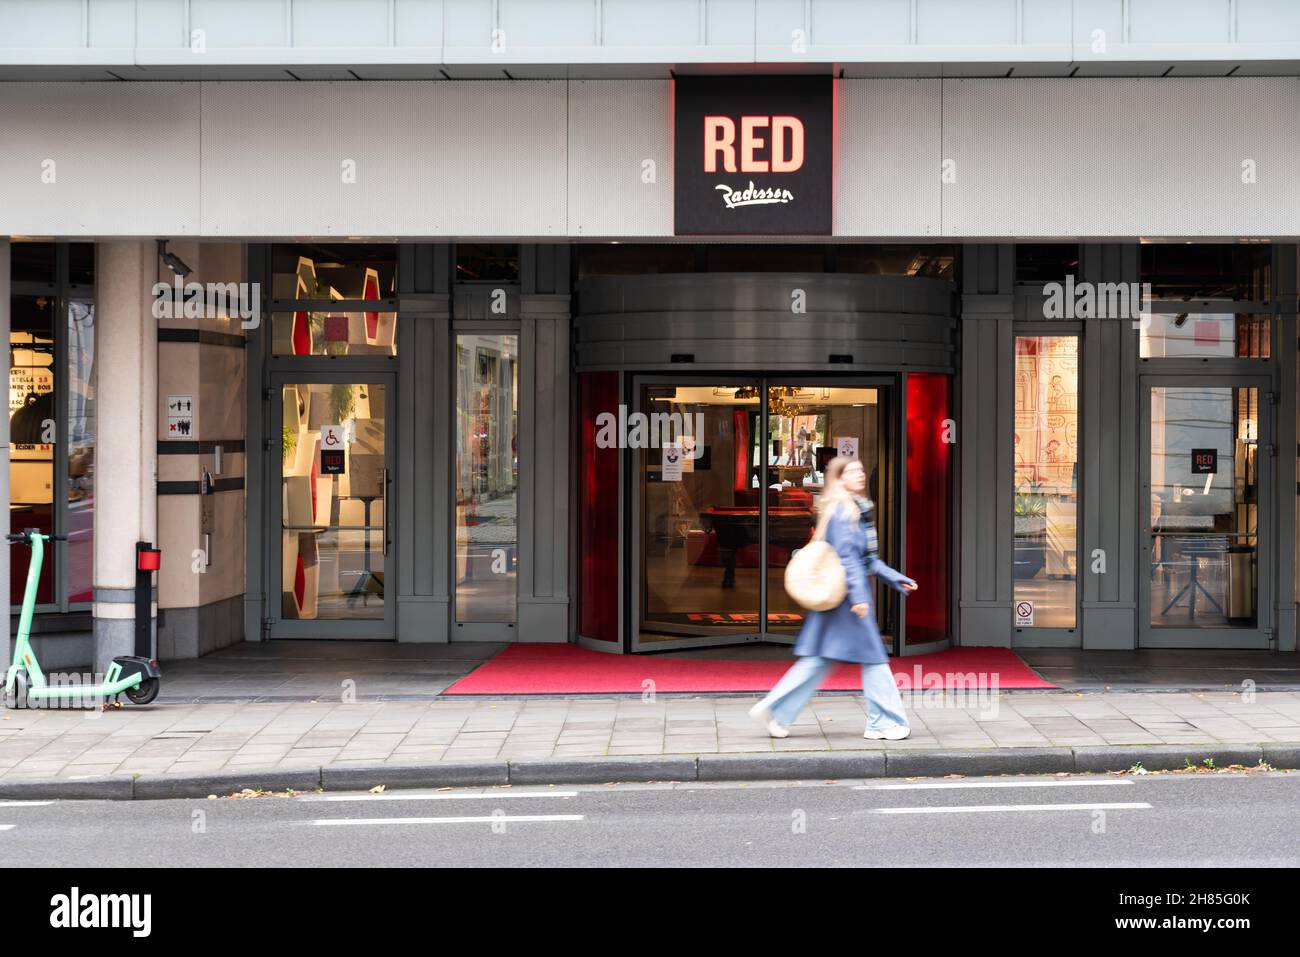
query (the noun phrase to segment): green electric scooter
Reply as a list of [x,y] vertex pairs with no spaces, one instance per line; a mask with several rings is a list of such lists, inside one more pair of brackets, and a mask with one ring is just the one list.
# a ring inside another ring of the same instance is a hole
[[121,656],[114,658],[101,684],[50,685],[40,667],[29,640],[31,624],[43,561],[44,542],[51,540],[66,540],[66,536],[48,536],[33,528],[7,535],[8,543],[30,545],[31,556],[12,662],[7,671],[5,681],[5,700],[8,708],[22,708],[32,701],[55,699],[102,699],[103,706],[108,707],[108,699],[124,694],[133,703],[143,705],[153,702],[159,691],[161,674],[156,661],[136,656]]

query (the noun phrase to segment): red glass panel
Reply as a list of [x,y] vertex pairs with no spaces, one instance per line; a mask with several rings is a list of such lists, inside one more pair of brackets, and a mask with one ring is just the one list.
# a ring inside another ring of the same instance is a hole
[[906,537],[907,574],[918,582],[919,589],[906,599],[906,640],[910,645],[950,638],[951,498],[951,444],[946,426],[951,416],[950,377],[942,374],[912,373],[907,376],[907,518]]
[[619,374],[614,372],[580,374],[578,380],[580,475],[579,526],[579,634],[585,637],[614,642],[618,640],[618,539],[619,527],[618,448],[597,447],[598,415],[608,413],[619,418]]

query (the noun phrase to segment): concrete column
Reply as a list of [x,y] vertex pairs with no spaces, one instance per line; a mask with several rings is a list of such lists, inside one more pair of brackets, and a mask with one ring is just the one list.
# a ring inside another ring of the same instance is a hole
[[[1082,520],[1079,527],[1081,551],[1078,580],[1082,600],[1080,620],[1083,650],[1134,650],[1137,646],[1138,625],[1137,614],[1140,567],[1137,550],[1142,505],[1135,494],[1141,464],[1138,460],[1139,408],[1136,330],[1131,321],[1096,318],[1085,320],[1079,393]],[[1094,283],[1137,283],[1140,278],[1140,249],[1137,243],[1109,244],[1082,244],[1079,280]],[[1106,573],[1092,572],[1095,550],[1106,557]]]
[[[10,288],[11,279],[10,240],[0,235],[0,335],[5,343],[9,341],[11,321]],[[10,454],[9,443],[10,427],[7,413],[0,420],[0,502],[5,514],[9,513],[10,496],[9,473]],[[6,667],[11,658],[11,644],[8,582],[10,581],[10,550],[7,545],[0,548],[0,582],[4,582],[6,608],[5,621],[5,647],[2,662]]]
[[960,645],[1010,647],[1012,635],[1013,562],[1014,456],[1013,448],[1015,359],[1014,352],[1014,247],[1009,245],[966,245],[964,252],[960,377],[960,577],[959,636]]
[[[97,360],[96,364],[97,434],[96,453],[96,506],[94,516],[94,606],[95,671],[103,672],[114,656],[134,653],[134,590],[137,541],[157,542],[157,322],[152,313],[152,287],[160,278],[155,244],[150,241],[114,241],[96,245]],[[156,595],[150,616],[156,619]]]
[[[199,657],[242,640],[244,595],[245,416],[245,341],[241,318],[215,302],[202,318],[175,315],[157,320],[158,374],[155,420],[161,439],[157,445],[158,543],[163,551],[163,564],[158,576],[158,605],[161,610],[156,647],[158,657],[168,660]],[[245,280],[243,246],[235,243],[171,242],[168,248],[193,269],[185,283],[237,285]],[[191,433],[169,438],[163,403],[168,395],[193,395],[194,404]],[[204,472],[211,480],[211,494],[202,494]],[[221,467],[217,469],[216,448],[221,447]],[[163,271],[163,281],[173,280],[170,271]]]
[[519,449],[520,460],[518,626],[520,642],[566,642],[569,636],[569,538],[570,518],[569,451],[569,347],[570,299],[569,295],[523,295],[520,338],[521,359]]

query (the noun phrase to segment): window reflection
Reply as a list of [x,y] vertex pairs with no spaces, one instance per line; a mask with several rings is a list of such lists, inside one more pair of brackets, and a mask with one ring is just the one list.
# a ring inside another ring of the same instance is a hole
[[1014,443],[1015,466],[1013,594],[1021,627],[1075,627],[1076,615],[1078,466],[1078,338],[1071,336],[1016,338],[1015,424]]
[[[396,314],[385,301],[396,295],[396,248],[355,245],[332,246],[311,244],[275,247],[273,254],[273,298],[277,300],[309,300],[317,303],[294,311],[279,311],[272,316],[272,354],[279,356],[328,355],[396,355]],[[322,307],[319,302],[376,301],[375,308],[358,311]]]
[[68,393],[67,536],[68,573],[67,585],[68,601],[74,603],[91,602],[93,595],[93,528],[96,420],[94,363],[95,359],[95,308],[92,302],[72,300],[67,303],[68,363]]
[[461,335],[457,337],[456,401],[457,405],[456,572],[456,621],[510,623],[516,621],[518,521],[518,380],[517,335]]
[[[54,321],[55,299],[43,296],[13,296],[11,302],[9,406],[10,424],[10,531],[36,528],[47,534],[54,533],[54,469],[56,402],[55,341]],[[14,545],[11,554],[11,602],[16,608],[23,600],[30,549],[24,545]],[[47,558],[42,567],[37,594],[38,605],[54,602],[54,561]]]
[[1139,336],[1141,358],[1191,357],[1270,358],[1271,318],[1266,315],[1221,313],[1156,313],[1142,319]]
[[1208,387],[1154,387],[1151,391],[1150,486],[1151,624],[1158,627],[1254,626],[1257,620],[1258,472],[1259,389],[1252,388]]

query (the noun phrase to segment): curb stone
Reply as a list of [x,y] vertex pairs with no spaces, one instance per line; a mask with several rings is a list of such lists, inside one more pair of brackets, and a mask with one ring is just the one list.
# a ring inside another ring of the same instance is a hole
[[1261,746],[1263,760],[1273,767],[1278,768],[1288,768],[1293,769],[1300,768],[1300,743],[1269,743]]
[[0,780],[0,798],[19,800],[158,800],[223,795],[249,788],[271,791],[358,790],[381,784],[393,788],[491,787],[504,785],[793,780],[845,780],[873,778],[1124,772],[1137,763],[1151,771],[1183,769],[1189,759],[1195,766],[1210,757],[1219,769],[1235,763],[1253,767],[1263,760],[1276,769],[1300,769],[1300,742],[1254,745],[1194,744],[1188,745],[1092,746],[1069,748],[989,748],[965,750],[892,749],[836,752],[770,752],[659,756],[596,757],[411,765],[389,765],[249,770],[203,774],[102,775],[89,777]]
[[[1261,761],[1262,753],[1261,745],[1229,745],[1209,743],[1183,745],[1097,746],[1083,746],[1074,748],[1075,770],[1081,772],[1093,772],[1126,771],[1137,763],[1150,772],[1183,769],[1189,760],[1194,765],[1199,765],[1207,758],[1213,759],[1215,766],[1221,768],[1233,764],[1255,766]],[[1296,752],[1300,757],[1300,746]]]
[[886,771],[886,759],[884,750],[871,751],[821,752],[787,752],[752,754],[702,754],[698,756],[696,781],[851,779],[885,776]]
[[670,756],[632,757],[510,761],[509,766],[509,784],[565,784],[606,783],[610,782],[691,781],[697,780],[697,760],[695,756]]
[[431,788],[505,785],[510,783],[509,766],[505,761],[489,762],[451,762],[444,764],[406,765],[382,765],[343,767],[325,767],[321,769],[321,783],[325,790],[365,790],[381,784],[388,788]]
[[117,774],[70,778],[20,779],[9,781],[0,780],[0,798],[20,800],[46,799],[61,800],[131,800],[134,796],[134,778],[128,774]]
[[1073,752],[1070,748],[993,748],[965,751],[908,749],[886,750],[886,777],[926,777],[959,774],[968,776],[998,774],[1026,774],[1068,772],[1076,770]]
[[314,791],[321,785],[321,769],[274,769],[187,775],[147,774],[135,779],[133,797],[139,800],[189,798],[206,798],[209,794],[226,795],[246,788],[270,791],[281,791],[291,789],[298,791]]

